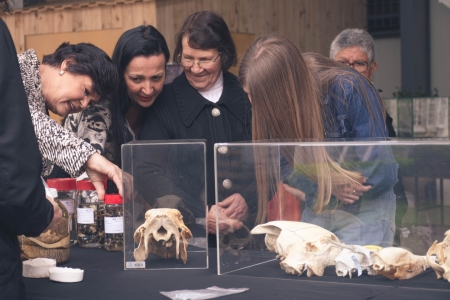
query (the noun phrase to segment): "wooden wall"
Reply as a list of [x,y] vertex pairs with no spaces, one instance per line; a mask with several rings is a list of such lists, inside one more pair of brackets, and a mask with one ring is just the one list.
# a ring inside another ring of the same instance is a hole
[[366,28],[366,9],[365,0],[165,0],[157,2],[156,8],[157,27],[166,37],[170,49],[174,49],[173,42],[173,37],[188,15],[198,10],[213,10],[218,12],[223,16],[229,27],[230,31],[234,32],[255,34],[256,37],[264,34],[275,33],[285,36],[295,43],[303,52],[317,52],[328,56],[330,43],[339,32],[346,28]]
[[[13,15],[3,14],[1,16],[5,21],[11,33],[15,43],[17,52],[20,53],[27,49],[25,41],[25,36],[30,35],[46,35],[56,33],[79,32],[86,32],[88,36],[89,31],[102,30],[122,29],[123,31],[144,24],[150,24],[156,26],[156,6],[154,0],[120,0],[113,2],[96,1],[98,2],[53,6],[47,6],[13,11]],[[86,40],[86,42],[90,42],[95,44],[96,41]]]
[[9,27],[19,53],[26,50],[25,36],[32,35],[71,32],[86,32],[96,30],[103,30],[122,29],[123,31],[142,24],[152,24],[166,37],[171,52],[174,48],[174,35],[181,26],[186,17],[193,12],[201,10],[213,10],[219,12],[224,18],[232,32],[250,34],[257,36],[269,33],[277,33],[285,36],[292,40],[303,51],[310,51],[328,54],[329,46],[332,40],[341,30],[351,27],[366,28],[366,13],[365,0],[119,0],[112,2],[100,1],[80,4],[48,6],[30,9],[14,11],[12,15],[3,14],[2,17]]

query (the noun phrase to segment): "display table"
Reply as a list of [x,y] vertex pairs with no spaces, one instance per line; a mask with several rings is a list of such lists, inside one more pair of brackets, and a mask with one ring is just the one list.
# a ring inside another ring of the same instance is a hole
[[[381,276],[371,277],[364,275],[354,278],[342,278],[335,276],[334,267],[328,267],[323,277],[291,276],[286,274],[278,267],[280,279],[222,275],[217,275],[216,249],[211,249],[209,255],[209,269],[191,270],[124,270],[123,252],[108,252],[103,249],[84,249],[74,245],[71,249],[69,262],[61,267],[79,268],[84,269],[84,281],[77,283],[60,283],[51,281],[47,278],[41,279],[34,279],[24,278],[26,289],[27,300],[33,300],[96,299],[124,299],[128,300],[141,299],[169,299],[158,292],[186,289],[202,289],[213,286],[225,288],[249,288],[248,292],[224,297],[224,299],[379,299],[450,299],[450,283],[443,280],[437,280],[434,271],[430,269],[413,279],[401,281],[392,281]],[[277,263],[272,262],[261,269],[269,268],[277,270]]]

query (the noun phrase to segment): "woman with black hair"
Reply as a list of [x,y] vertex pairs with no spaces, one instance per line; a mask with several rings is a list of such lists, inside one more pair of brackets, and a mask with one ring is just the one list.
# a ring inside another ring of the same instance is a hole
[[93,45],[84,43],[74,44],[62,43],[54,53],[44,56],[41,64],[34,50],[30,49],[17,56],[23,83],[28,101],[30,112],[41,154],[43,167],[42,176],[48,176],[55,165],[59,166],[71,176],[75,177],[86,171],[97,190],[100,199],[103,199],[104,190],[103,181],[110,177],[117,185],[122,181],[120,169],[97,153],[91,145],[80,139],[75,137],[48,116],[47,110],[63,117],[71,113],[79,112],[87,108],[91,102],[97,102],[101,96],[107,96],[115,92],[118,80],[117,71],[111,60],[104,51]]
[[161,33],[154,27],[150,25],[143,25],[124,32],[118,40],[113,53],[112,60],[117,68],[119,75],[119,90],[110,97],[101,100],[84,111],[76,114],[69,115],[65,121],[64,126],[75,133],[79,137],[88,142],[109,160],[121,166],[120,148],[122,144],[132,141],[140,132],[143,122],[143,109],[150,107],[161,92],[165,83],[166,67],[170,54],[165,40]]

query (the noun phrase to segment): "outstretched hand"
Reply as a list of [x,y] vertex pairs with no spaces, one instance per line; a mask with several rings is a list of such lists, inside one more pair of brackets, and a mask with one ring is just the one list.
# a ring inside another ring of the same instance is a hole
[[86,162],[84,166],[89,177],[97,192],[99,200],[103,200],[105,192],[104,182],[109,178],[115,183],[118,189],[119,194],[123,197],[122,184],[122,172],[120,168],[114,164],[109,161],[98,153],[93,153]]

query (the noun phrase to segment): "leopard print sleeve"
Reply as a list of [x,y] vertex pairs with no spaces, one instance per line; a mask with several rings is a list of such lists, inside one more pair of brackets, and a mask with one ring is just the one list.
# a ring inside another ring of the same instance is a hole
[[90,144],[106,158],[112,162],[114,162],[115,152],[113,145],[113,139],[111,129],[111,116],[109,106],[109,100],[103,99],[96,103],[93,103],[85,110],[78,113],[68,115],[63,126],[68,130],[74,133],[78,137]]
[[41,154],[43,166],[42,176],[46,176],[50,174],[54,164],[58,165],[74,178],[85,172],[83,166],[88,159],[96,150],[89,144],[78,138],[58,124],[47,115],[44,100],[39,69],[40,64],[34,50],[30,49],[23,53],[18,55],[18,57],[22,79],[27,97],[33,125]]

